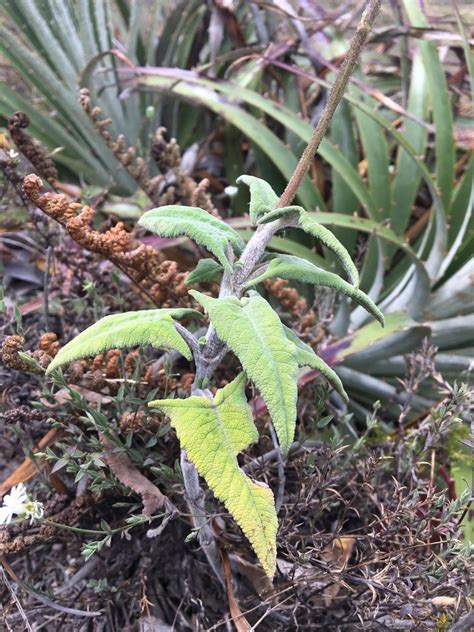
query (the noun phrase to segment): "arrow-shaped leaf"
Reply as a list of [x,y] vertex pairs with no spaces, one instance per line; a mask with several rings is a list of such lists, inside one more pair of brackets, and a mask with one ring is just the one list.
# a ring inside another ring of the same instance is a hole
[[259,283],[268,278],[279,277],[288,280],[295,280],[304,283],[334,288],[338,291],[343,293],[360,304],[370,313],[383,325],[384,323],[384,317],[382,313],[368,296],[363,292],[342,279],[338,275],[320,268],[308,261],[295,256],[287,255],[278,255],[273,258],[264,272],[251,280],[245,285],[250,286]]
[[257,387],[266,403],[278,436],[283,454],[287,453],[294,435],[296,418],[297,384],[298,365],[294,346],[284,334],[279,317],[266,300],[256,293],[249,298],[229,297],[214,299],[192,289],[190,293],[206,310],[219,338],[226,343],[239,359],[243,367]]
[[237,459],[237,453],[259,439],[253,420],[252,411],[245,397],[246,373],[241,373],[235,380],[217,392],[213,399],[198,395],[183,399],[155,400],[148,405],[158,408],[171,418],[171,424],[176,430],[181,446],[187,453],[188,458],[196,467],[218,499],[223,502],[250,542],[266,573],[271,577],[275,573],[277,518],[272,491],[266,485],[252,481],[240,468]]
[[94,356],[106,350],[111,349],[149,345],[157,348],[178,350],[186,359],[191,359],[191,353],[187,344],[175,328],[172,318],[183,318],[187,316],[202,317],[196,310],[188,309],[156,309],[138,311],[106,316],[80,334],[61,349],[48,367],[47,373],[62,365],[84,357]]
[[260,215],[268,211],[275,209],[279,200],[278,196],[269,184],[265,180],[252,176],[244,175],[237,178],[236,182],[246,184],[250,190],[250,199],[249,212],[251,221],[255,225],[258,220]]
[[275,209],[263,216],[258,223],[267,223],[283,217],[291,217],[298,218],[298,227],[317,238],[322,243],[335,254],[345,271],[349,279],[354,286],[358,287],[359,281],[359,276],[358,271],[349,253],[343,245],[330,230],[318,222],[300,206],[290,206],[276,209]]
[[226,250],[229,245],[239,253],[245,245],[240,236],[232,227],[211,215],[203,209],[185,206],[170,205],[156,208],[146,212],[140,219],[138,223],[146,229],[163,237],[174,237],[185,235],[214,254],[223,267],[231,272],[231,266],[226,256]]
[[220,276],[222,275],[223,269],[219,263],[212,259],[207,258],[199,260],[199,261],[195,269],[190,272],[184,282],[188,285],[206,282],[211,282],[219,280]]
[[327,365],[320,357],[318,357],[312,348],[301,340],[291,329],[283,325],[284,332],[288,339],[295,345],[298,365],[302,367],[307,367],[318,370],[329,382],[347,403],[349,400],[348,396],[339,377],[332,368]]

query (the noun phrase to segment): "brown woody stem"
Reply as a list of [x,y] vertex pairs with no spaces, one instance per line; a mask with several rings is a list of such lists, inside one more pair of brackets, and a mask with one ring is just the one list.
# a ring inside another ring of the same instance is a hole
[[293,174],[284,191],[277,206],[281,208],[290,205],[303,179],[307,173],[318,149],[328,129],[335,111],[343,95],[350,77],[358,61],[365,42],[379,12],[382,0],[369,0],[355,33],[351,41],[350,46],[338,73],[336,80],[331,89],[323,112],[309,142],[302,155]]

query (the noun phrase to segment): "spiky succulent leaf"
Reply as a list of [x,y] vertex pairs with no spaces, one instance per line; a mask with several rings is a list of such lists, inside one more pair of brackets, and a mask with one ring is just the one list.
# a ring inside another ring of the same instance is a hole
[[283,325],[284,332],[287,337],[295,346],[298,365],[302,367],[307,367],[318,370],[329,382],[347,403],[349,400],[348,396],[339,377],[332,368],[327,365],[325,361],[318,357],[312,348],[301,340],[291,329]]
[[344,294],[360,304],[370,313],[383,325],[384,323],[384,317],[382,313],[368,296],[363,292],[342,279],[337,275],[333,273],[322,269],[310,262],[299,257],[288,255],[277,255],[270,262],[268,266],[264,272],[253,279],[247,282],[247,286],[255,285],[268,278],[279,277],[288,280],[293,280],[320,286],[331,287]]
[[189,285],[198,283],[218,281],[223,271],[223,267],[217,262],[215,260],[206,258],[199,261],[195,269],[190,272],[185,281],[185,283]]
[[254,176],[242,175],[235,181],[238,183],[244,183],[250,188],[250,199],[249,212],[251,221],[255,225],[262,214],[272,210],[277,206],[278,200],[278,196],[269,184],[264,180]]
[[191,359],[191,353],[187,344],[175,328],[173,318],[183,318],[188,316],[201,317],[201,313],[191,309],[155,309],[138,311],[106,316],[80,334],[61,349],[48,367],[47,373],[62,365],[84,357],[94,356],[107,350],[112,349],[150,345],[157,348],[178,350],[186,359]]
[[223,267],[231,272],[231,266],[225,253],[229,245],[235,250],[240,252],[244,246],[242,239],[232,227],[213,216],[203,209],[185,206],[170,205],[156,208],[146,212],[140,219],[138,223],[146,229],[163,237],[174,237],[185,235],[214,254]]
[[216,299],[204,295],[191,289],[190,293],[206,310],[219,338],[226,343],[239,359],[243,367],[260,392],[267,406],[278,436],[282,452],[287,453],[294,435],[296,414],[298,364],[294,346],[284,334],[279,317],[266,300],[254,292],[249,298],[245,297],[240,300],[235,297],[228,297]]
[[203,477],[217,498],[221,500],[239,525],[251,544],[266,573],[271,577],[275,573],[277,518],[272,491],[265,485],[252,481],[238,465],[237,453],[259,439],[253,420],[252,411],[245,397],[246,373],[241,373],[235,380],[217,392],[213,399],[198,395],[183,399],[156,400],[149,405],[156,407],[171,418],[171,424],[176,430],[181,446],[186,452],[188,457]]

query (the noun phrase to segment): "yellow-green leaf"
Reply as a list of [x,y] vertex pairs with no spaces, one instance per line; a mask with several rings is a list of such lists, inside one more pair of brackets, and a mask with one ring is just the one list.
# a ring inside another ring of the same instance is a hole
[[187,316],[202,317],[196,310],[188,309],[151,309],[106,316],[84,331],[62,348],[50,364],[47,373],[62,365],[84,357],[94,356],[106,350],[147,345],[157,348],[178,350],[186,359],[191,359],[191,353],[187,344],[175,328],[172,318],[183,318]]
[[240,360],[242,366],[259,390],[267,406],[278,436],[283,455],[287,453],[294,436],[296,417],[298,363],[294,346],[284,334],[279,317],[266,300],[254,291],[249,298],[245,297],[240,300],[235,297],[228,297],[215,299],[191,289],[190,293],[206,310],[219,338],[224,341]]
[[245,391],[246,374],[242,372],[235,380],[217,392],[213,399],[198,394],[185,399],[158,400],[151,402],[150,406],[158,408],[169,417],[177,433],[181,446],[215,495],[223,503],[239,525],[251,544],[266,573],[271,577],[275,573],[277,518],[272,491],[265,484],[255,482],[246,475],[238,465],[237,453],[259,439],[253,420],[252,411],[246,400]]

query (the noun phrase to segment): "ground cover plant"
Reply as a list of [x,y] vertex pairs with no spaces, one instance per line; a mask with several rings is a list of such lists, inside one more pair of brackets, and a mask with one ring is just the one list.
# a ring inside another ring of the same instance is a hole
[[[1,148],[5,208],[3,327],[2,469],[1,546],[6,626],[11,628],[170,629],[433,629],[469,629],[469,414],[473,398],[468,386],[473,303],[466,296],[472,205],[472,158],[462,139],[460,106],[471,66],[468,36],[458,13],[457,32],[427,29],[425,14],[409,1],[394,19],[413,23],[419,31],[379,29],[334,113],[358,54],[347,53],[336,81],[338,41],[331,29],[345,13],[295,13],[290,5],[280,8],[189,4],[189,9],[154,4],[162,42],[154,41],[143,12],[124,3],[61,7],[70,40],[67,53],[75,69],[59,66],[44,43],[46,35],[63,51],[65,34],[52,16],[53,2],[3,6],[3,15],[14,27],[3,52],[23,83],[25,62],[33,55],[42,73],[39,104],[17,103],[8,78],[0,102],[9,127]],[[60,88],[74,106],[48,117]],[[100,52],[84,67],[85,44],[92,35]],[[401,68],[384,84],[383,64],[395,59]],[[436,39],[447,38],[449,54],[442,65],[437,54]],[[176,125],[187,152],[159,125]],[[322,34],[329,63],[309,41]],[[165,43],[176,34],[182,47],[167,53]],[[44,565],[45,552],[58,551],[58,564]],[[122,137],[119,117],[136,128]],[[107,89],[110,84],[123,91],[120,104]],[[377,68],[371,51],[377,47],[384,61]],[[35,135],[52,148],[64,142],[51,156]],[[281,42],[276,54],[268,38]]]

